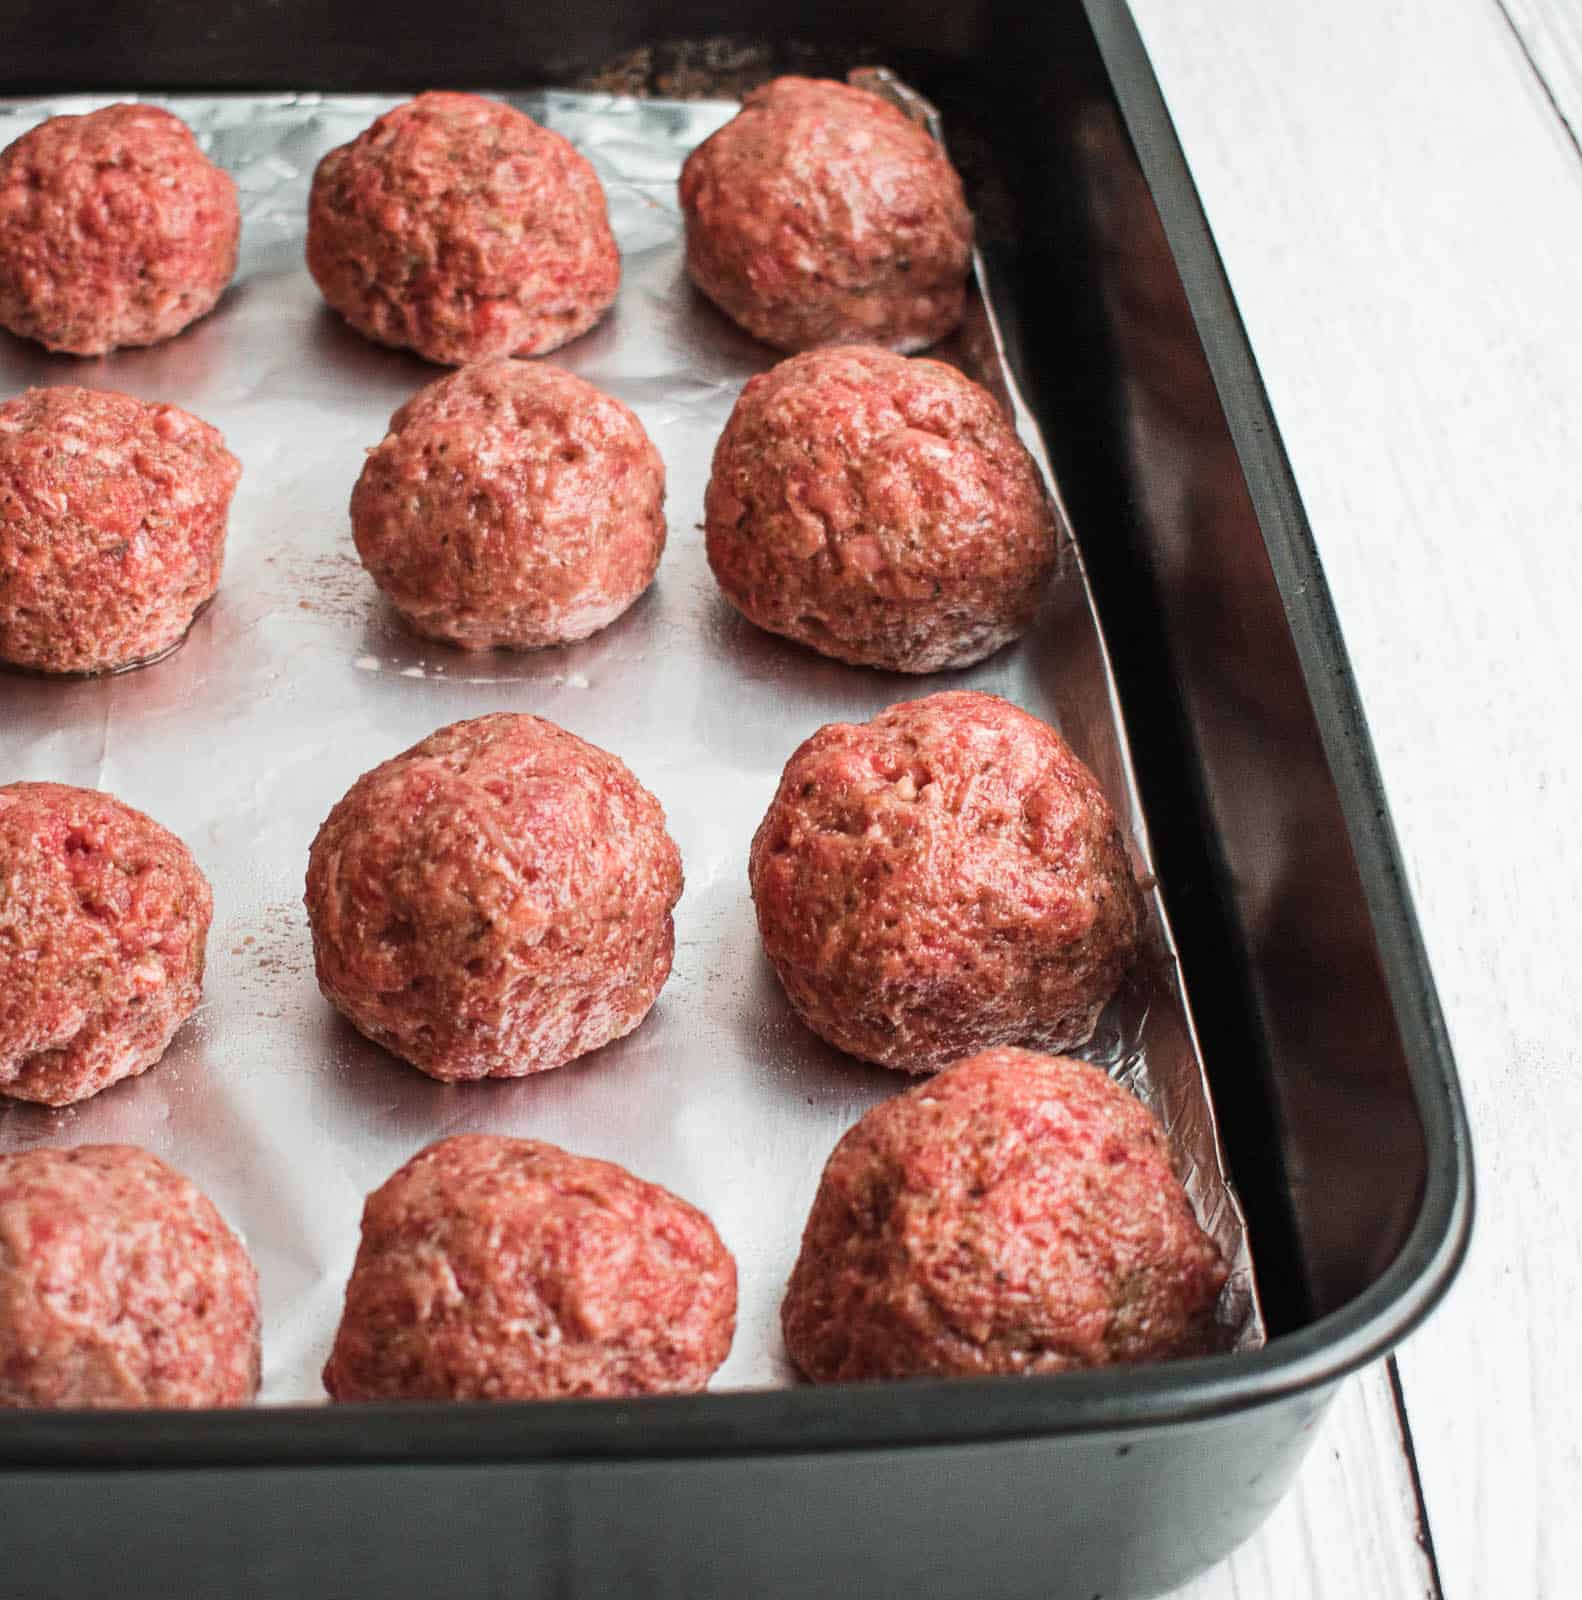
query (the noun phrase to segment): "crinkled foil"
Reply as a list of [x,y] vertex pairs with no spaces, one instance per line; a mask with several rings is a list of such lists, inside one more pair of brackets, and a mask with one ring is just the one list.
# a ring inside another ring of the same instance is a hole
[[[684,276],[675,183],[684,154],[733,113],[724,102],[669,103],[552,92],[508,97],[583,149],[603,177],[625,270],[614,312],[554,359],[629,403],[668,464],[669,543],[655,587],[622,619],[584,644],[533,654],[464,654],[406,634],[355,560],[346,511],[352,484],[393,409],[440,370],[361,340],[324,307],[302,263],[305,208],[314,163],[394,102],[360,95],[164,99],[239,182],[244,220],[240,272],[215,313],[164,347],[81,362],[0,335],[0,394],[49,383],[82,383],[175,402],[219,426],[243,464],[222,588],[181,649],[155,666],[105,679],[55,680],[0,673],[0,780],[47,779],[107,789],[184,837],[215,888],[205,1003],[155,1069],[72,1110],[0,1103],[0,1149],[121,1140],[149,1148],[197,1180],[244,1236],[262,1274],[267,1402],[316,1401],[367,1192],[428,1141],[462,1129],[530,1135],[621,1163],[705,1208],[741,1267],[740,1328],[716,1389],[789,1384],[777,1307],[823,1163],[842,1131],[907,1080],[838,1055],[794,1019],[759,949],[746,878],[748,844],[792,748],[825,721],[868,719],[892,701],[965,685],[1000,693],[1060,726],[1125,815],[1140,871],[1152,870],[1107,662],[1078,561],[1071,560],[1029,638],[970,671],[917,679],[843,667],[753,629],[720,598],[706,566],[699,522],[712,448],[743,382],[773,357],[695,295]],[[555,1072],[517,1082],[437,1084],[361,1039],[317,994],[301,897],[308,846],[325,813],[359,774],[447,722],[500,709],[540,713],[622,756],[663,802],[686,864],[674,973],[651,1016],[633,1036]],[[1200,1216],[1235,1268],[1220,1310],[1227,1340],[1248,1348],[1263,1339],[1242,1215],[1229,1181],[1158,895],[1150,948],[1087,1051],[1159,1110]],[[1040,461],[1043,448],[999,361],[992,321],[979,301],[953,354],[1006,396]],[[0,144],[47,116],[106,104],[106,97],[0,103]]]

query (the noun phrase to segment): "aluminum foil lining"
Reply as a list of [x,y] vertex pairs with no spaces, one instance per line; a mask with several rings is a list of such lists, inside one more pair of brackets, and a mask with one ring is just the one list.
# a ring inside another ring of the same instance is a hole
[[[734,113],[729,102],[663,102],[554,91],[502,96],[565,135],[594,162],[606,187],[625,272],[616,308],[594,331],[553,357],[634,408],[667,461],[669,543],[655,587],[616,624],[583,644],[534,654],[465,654],[407,634],[357,564],[346,515],[351,486],[392,411],[439,370],[362,340],[324,306],[302,263],[306,200],[314,164],[395,102],[382,96],[161,96],[240,184],[244,224],[238,276],[215,313],[166,346],[84,362],[0,335],[0,393],[72,382],[173,402],[218,425],[243,463],[222,588],[181,649],[155,666],[113,677],[63,681],[0,673],[0,780],[45,779],[102,788],[152,815],[186,839],[215,889],[204,1006],[148,1074],[64,1112],[0,1101],[0,1149],[110,1141],[141,1144],[192,1176],[244,1236],[262,1275],[266,1402],[316,1402],[367,1193],[428,1141],[464,1129],[534,1136],[620,1163],[703,1206],[739,1259],[739,1332],[716,1390],[789,1385],[777,1309],[823,1163],[843,1130],[907,1081],[828,1049],[793,1017],[759,948],[746,879],[747,846],[792,748],[825,721],[867,719],[892,702],[954,686],[998,692],[1059,726],[1119,806],[1142,874],[1152,865],[1105,650],[1074,545],[1031,636],[973,669],[922,679],[847,668],[755,630],[720,598],[705,562],[700,523],[711,450],[744,381],[775,358],[700,299],[685,277],[675,183],[685,154]],[[686,864],[674,975],[636,1034],[554,1073],[515,1082],[442,1086],[363,1041],[317,994],[301,897],[308,846],[325,813],[359,774],[447,722],[495,710],[534,711],[619,754],[662,800]],[[1234,1267],[1219,1311],[1228,1344],[1249,1349],[1264,1338],[1242,1213],[1228,1179],[1163,908],[1155,892],[1149,950],[1085,1051],[1159,1111],[1197,1212]],[[999,392],[1047,473],[1047,457],[1002,356],[990,309],[979,297],[949,355]],[[0,144],[50,115],[94,109],[117,96],[0,102]]]

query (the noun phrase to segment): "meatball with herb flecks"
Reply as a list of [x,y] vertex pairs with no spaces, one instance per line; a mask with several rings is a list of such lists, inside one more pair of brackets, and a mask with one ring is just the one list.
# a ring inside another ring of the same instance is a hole
[[244,1248],[207,1198],[185,1177],[143,1149],[117,1145],[90,1145],[71,1149],[39,1148],[0,1157],[0,1409],[157,1408],[233,1407],[250,1403],[260,1383],[260,1320],[256,1272]]
[[432,91],[393,108],[352,141],[326,154],[314,174],[308,215],[307,264],[326,301],[359,332],[379,343],[410,349],[435,364],[458,365],[496,355],[547,354],[591,328],[611,305],[619,284],[620,264],[602,187],[593,167],[569,142],[511,106],[471,94]]
[[434,1078],[448,1081],[522,1077],[554,1068],[633,1031],[649,1012],[670,972],[674,946],[673,910],[682,891],[682,864],[659,803],[619,759],[538,716],[501,713],[452,724],[362,776],[331,811],[310,850],[305,896],[320,989],[362,1033]]
[[31,390],[0,405],[0,661],[46,673],[96,673],[144,663],[174,649],[217,588],[223,565],[230,502],[242,470],[216,428],[175,406],[72,385]]
[[17,783],[0,787],[0,1095],[57,1107],[73,1104],[152,1067],[199,1002],[213,902],[209,884],[180,839],[145,815],[98,791],[50,783]]
[[362,563],[408,624],[420,634],[469,649],[533,649],[576,641],[608,625],[641,595],[655,575],[665,542],[664,465],[637,417],[619,401],[572,374],[548,365],[504,357],[475,364],[429,385],[395,413],[387,437],[369,454],[350,501],[353,532]]
[[420,1152],[368,1198],[342,1318],[324,1376],[326,1390],[338,1401],[417,1400],[529,1400],[694,1392],[702,1389],[729,1352],[736,1317],[737,1277],[734,1261],[705,1214],[677,1196],[609,1162],[578,1156],[541,1141],[475,1134],[446,1138]]
[[965,667],[993,653],[1029,628],[1055,565],[1057,529],[1036,464],[991,395],[951,366],[871,348],[841,348],[800,354],[749,380],[716,447],[705,501],[707,558],[725,597],[755,625],[852,664],[915,673]]
[[959,178],[940,144],[903,112],[874,93],[841,82],[792,76],[777,79],[747,94],[740,113],[691,152],[681,173],[680,198],[685,220],[687,269],[694,284],[741,327],[770,345],[791,352],[828,344],[864,343],[913,352],[943,339],[961,320],[974,231]]
[[241,222],[233,179],[204,155],[187,125],[170,112],[153,105],[122,103],[80,115],[55,116],[25,133],[0,153],[0,325],[55,352],[89,356],[167,340],[212,309],[235,273]]
[[972,1050],[1013,1043],[1055,1050],[1083,1044],[1138,951],[1145,907],[1115,815],[1093,776],[1053,729],[999,697],[960,690],[899,703],[865,724],[829,724],[795,750],[751,846],[750,879],[763,946],[795,1011],[822,1038],[854,1056],[907,1072],[932,1072]]
[[1016,1049],[992,1049],[957,1063],[927,1082],[869,1111],[840,1141],[825,1167],[781,1311],[787,1349],[797,1368],[814,1381],[985,1374],[1041,1374],[1206,1353],[1214,1341],[1214,1309],[1227,1272],[1218,1248],[1200,1227],[1173,1169],[1163,1130],[1143,1104],[1088,1063]]

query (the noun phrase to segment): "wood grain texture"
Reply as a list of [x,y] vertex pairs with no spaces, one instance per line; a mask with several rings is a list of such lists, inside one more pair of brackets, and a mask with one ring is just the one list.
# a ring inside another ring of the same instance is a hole
[[[1582,481],[1574,465],[1582,429],[1582,320],[1575,309],[1582,248],[1582,163],[1560,111],[1577,120],[1575,0],[1485,0],[1333,0],[1322,8],[1228,0],[1213,8],[1132,0],[1206,206],[1296,471],[1346,634],[1461,1070],[1474,1133],[1480,1207],[1470,1261],[1444,1308],[1400,1353],[1400,1371],[1444,1593],[1453,1600],[1575,1596],[1582,1571],[1582,1385],[1576,1381],[1577,1320],[1582,1311],[1582,1190],[1573,1177],[1582,1109],[1582,990],[1573,972],[1582,866],[1582,710]],[[1340,1441],[1355,1471],[1377,1436],[1347,1431]],[[1363,1596],[1414,1592],[1385,1565]],[[1350,1558],[1321,1537],[1311,1557],[1322,1571]]]
[[1174,1600],[1406,1600],[1437,1596],[1430,1564],[1417,1538],[1417,1501],[1403,1455],[1394,1398],[1383,1364],[1366,1371],[1341,1390],[1293,1487],[1255,1537],[1209,1573],[1175,1592]]
[[1582,8],[1573,0],[1497,0],[1518,38],[1531,67],[1543,83],[1578,152],[1582,156]]

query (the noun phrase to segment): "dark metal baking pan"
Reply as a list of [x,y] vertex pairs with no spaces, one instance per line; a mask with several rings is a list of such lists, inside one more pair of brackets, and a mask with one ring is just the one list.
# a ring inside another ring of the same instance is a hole
[[565,1594],[1143,1596],[1182,1582],[1245,1539],[1284,1491],[1339,1380],[1407,1334],[1444,1291],[1465,1249],[1473,1183],[1464,1113],[1362,717],[1310,534],[1224,275],[1141,45],[1120,0],[1029,6],[974,0],[943,10],[852,0],[837,15],[795,3],[433,6],[132,0],[108,13],[84,0],[14,9],[1,85],[9,93],[139,85],[168,89],[464,87],[575,81],[653,39],[775,38],[771,48],[665,48],[621,61],[623,84],[684,89],[691,74],[884,60],[939,103],[970,184],[1010,351],[1047,439],[1106,623],[1142,788],[1233,1172],[1247,1210],[1272,1340],[1256,1353],[1054,1379],[908,1383],[616,1403],[155,1415],[17,1415],[0,1424],[0,1568],[8,1596]]

